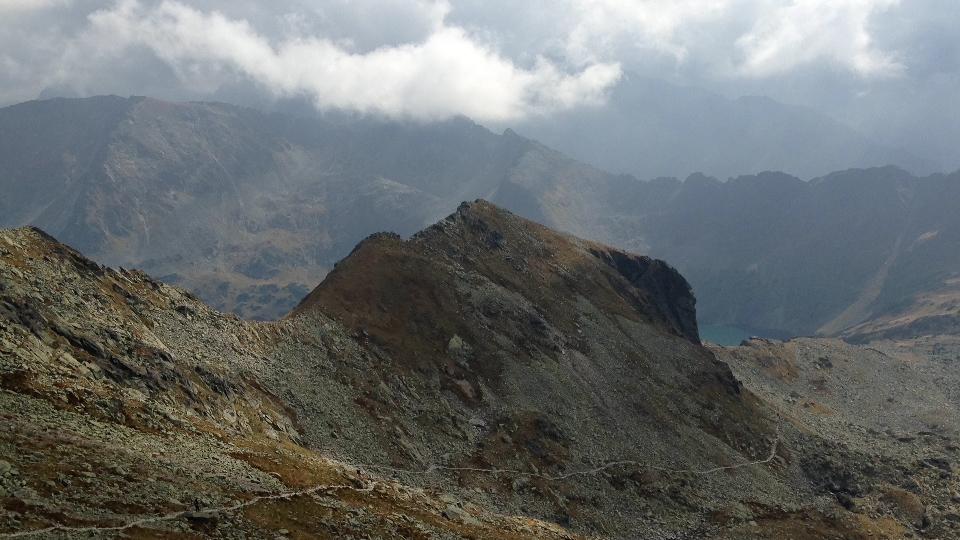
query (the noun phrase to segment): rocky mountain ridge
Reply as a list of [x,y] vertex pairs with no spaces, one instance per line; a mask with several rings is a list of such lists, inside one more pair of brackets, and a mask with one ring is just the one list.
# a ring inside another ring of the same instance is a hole
[[[699,346],[688,284],[666,264],[551,231],[485,202],[475,202],[406,241],[386,233],[363,241],[291,315],[276,322],[251,322],[210,310],[189,293],[134,271],[102,267],[36,229],[0,230],[0,408],[3,487],[0,534],[47,530],[36,536],[255,537],[573,538],[577,535],[658,538],[900,537],[915,530],[935,537],[953,531],[949,498],[955,477],[950,448],[957,438],[949,426],[936,432],[935,446],[915,437],[914,452],[886,455],[881,476],[866,473],[872,454],[781,408],[759,385],[756,392],[733,376],[722,351]],[[896,501],[876,506],[877,497],[900,497]],[[927,499],[944,508],[926,511]],[[194,497],[204,508],[190,509]]]

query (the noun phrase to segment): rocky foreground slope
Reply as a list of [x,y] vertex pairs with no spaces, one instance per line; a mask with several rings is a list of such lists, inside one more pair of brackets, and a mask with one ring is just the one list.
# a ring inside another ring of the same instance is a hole
[[782,341],[753,338],[736,347],[710,347],[733,368],[739,380],[782,415],[818,436],[818,451],[800,458],[810,477],[865,519],[913,524],[903,536],[960,538],[960,483],[957,476],[960,453],[960,340],[953,336],[927,336],[912,340],[875,342],[861,347],[835,339],[800,338]]
[[[919,533],[949,537],[952,512],[926,509],[926,501],[955,489],[949,432],[937,434],[939,447],[917,438],[915,453],[883,455],[810,427],[764,393],[744,388],[714,350],[699,346],[693,297],[683,276],[661,262],[556,233],[479,200],[406,241],[385,233],[364,240],[292,314],[275,323],[254,323],[213,311],[186,292],[137,272],[101,267],[34,228],[0,231],[0,505],[0,538],[35,531],[42,537],[270,537],[557,538],[585,536],[667,538],[877,538]],[[890,492],[883,508],[863,502]],[[867,463],[878,473],[865,478]]]

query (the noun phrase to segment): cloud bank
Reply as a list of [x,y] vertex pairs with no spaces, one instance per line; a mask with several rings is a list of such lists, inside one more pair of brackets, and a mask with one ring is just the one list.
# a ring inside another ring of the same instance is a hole
[[131,0],[126,0],[111,9],[98,11],[89,16],[91,25],[73,55],[78,62],[92,50],[100,57],[121,56],[130,50],[146,49],[163,62],[187,88],[201,93],[213,91],[232,76],[240,74],[256,82],[277,97],[308,96],[319,109],[344,109],[429,120],[463,114],[479,120],[500,121],[588,104],[600,103],[605,89],[617,81],[621,73],[618,62],[595,62],[571,74],[541,56],[529,69],[520,68],[488,46],[473,39],[464,29],[443,23],[449,7],[444,4],[426,6],[433,11],[433,26],[422,41],[379,47],[363,53],[352,52],[328,38],[309,36],[284,37],[275,43],[257,31],[249,22],[230,18],[216,11],[207,13],[178,2],[166,1],[151,9]]
[[863,76],[892,75],[899,73],[905,67],[890,54],[876,48],[868,30],[870,18],[874,13],[883,12],[900,0],[850,0],[843,2],[824,0],[801,0],[782,5],[757,22],[750,31],[736,40],[735,46],[744,53],[744,59],[739,68],[750,76],[760,76],[791,70],[799,65],[824,60]]
[[599,103],[624,70],[659,70],[667,75],[695,74],[691,81],[763,80],[817,65],[865,79],[901,76],[905,68],[896,51],[883,49],[871,35],[871,21],[897,4],[898,0],[561,0],[494,1],[466,0],[369,0],[364,2],[281,0],[267,4],[243,0],[228,3],[211,0],[122,0],[107,6],[93,0],[0,1],[0,67],[0,102],[29,99],[46,87],[69,88],[79,95],[91,93],[138,93],[185,99],[208,97],[221,86],[240,80],[251,81],[274,97],[306,96],[320,109],[335,108],[430,120],[462,113],[481,121],[506,121]]

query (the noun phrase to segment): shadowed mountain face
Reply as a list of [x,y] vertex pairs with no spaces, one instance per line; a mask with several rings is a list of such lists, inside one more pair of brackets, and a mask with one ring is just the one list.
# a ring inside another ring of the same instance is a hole
[[[916,178],[894,167],[835,173],[806,183],[784,174],[770,173],[733,179],[725,183],[695,175],[683,183],[673,180],[628,184],[617,199],[637,202],[635,209],[621,206],[624,229],[641,231],[652,255],[672,262],[690,281],[698,297],[701,320],[790,335],[821,333],[850,335],[867,330],[856,326],[882,317],[888,327],[911,323],[916,318],[958,313],[956,283],[960,275],[960,217],[954,209],[960,207],[960,174]],[[959,328],[942,319],[939,330],[956,332]],[[938,304],[921,309],[928,301]]]
[[359,117],[295,118],[217,104],[172,104],[146,98],[111,97],[26,103],[0,110],[0,226],[33,224],[50,231],[88,255],[114,265],[140,268],[190,289],[214,307],[250,318],[273,319],[290,310],[358,240],[384,229],[406,237],[454,209],[465,199],[485,198],[523,216],[559,230],[669,261],[689,280],[698,299],[701,323],[731,325],[770,335],[824,334],[868,337],[954,331],[959,312],[958,275],[960,183],[957,174],[917,178],[894,167],[837,172],[807,183],[783,173],[764,173],[721,182],[696,173],[682,182],[668,177],[644,181],[595,169],[510,131],[498,136],[464,118],[431,124],[397,123]]

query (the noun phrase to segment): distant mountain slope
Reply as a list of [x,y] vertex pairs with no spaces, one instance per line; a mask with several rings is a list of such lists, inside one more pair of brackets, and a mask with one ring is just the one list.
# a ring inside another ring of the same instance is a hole
[[671,177],[642,182],[629,175],[613,175],[580,162],[509,130],[498,136],[465,118],[430,124],[394,122],[361,117],[297,118],[219,104],[173,104],[146,98],[112,97],[23,103],[0,112],[0,226],[37,225],[58,235],[85,253],[113,265],[141,268],[192,290],[212,306],[251,318],[274,319],[286,313],[362,238],[377,231],[394,231],[406,237],[454,209],[465,199],[483,198],[554,229],[668,260],[693,284],[703,324],[727,324],[770,335],[829,334],[872,336],[960,330],[955,292],[960,249],[958,174],[918,178],[896,167],[845,170],[809,182],[781,173],[763,173],[722,182],[696,173],[682,182]]
[[[808,183],[778,172],[736,178],[724,183],[695,174],[683,182],[667,178],[651,182],[624,181],[615,199],[621,201],[609,220],[626,242],[631,230],[641,232],[651,255],[670,261],[690,280],[697,295],[701,322],[733,325],[775,334],[837,334],[873,319],[916,310],[924,295],[938,294],[943,306],[935,315],[960,312],[949,292],[960,277],[960,186],[960,173],[917,178],[897,168],[840,171]],[[941,320],[938,331],[959,332],[960,326]]]
[[0,110],[0,186],[6,194],[0,202],[0,226],[35,224],[58,235],[85,253],[115,265],[142,268],[192,289],[216,307],[251,317],[276,318],[290,309],[358,240],[375,231],[391,229],[407,236],[455,208],[463,199],[493,193],[527,144],[522,138],[497,136],[463,118],[426,126],[357,119],[339,123],[320,120],[301,120],[218,104],[172,104],[150,99],[111,96],[77,100],[58,99],[27,103]]
[[804,107],[786,105],[764,97],[743,97],[732,100],[702,89],[675,86],[664,81],[628,74],[613,88],[606,105],[553,114],[548,118],[533,118],[514,127],[523,135],[534,138],[574,158],[615,173],[628,173],[642,179],[669,176],[684,177],[697,171],[722,179],[773,170],[786,172],[808,180],[837,170],[895,165],[920,175],[940,170],[940,166],[902,150],[886,148],[844,124]]

